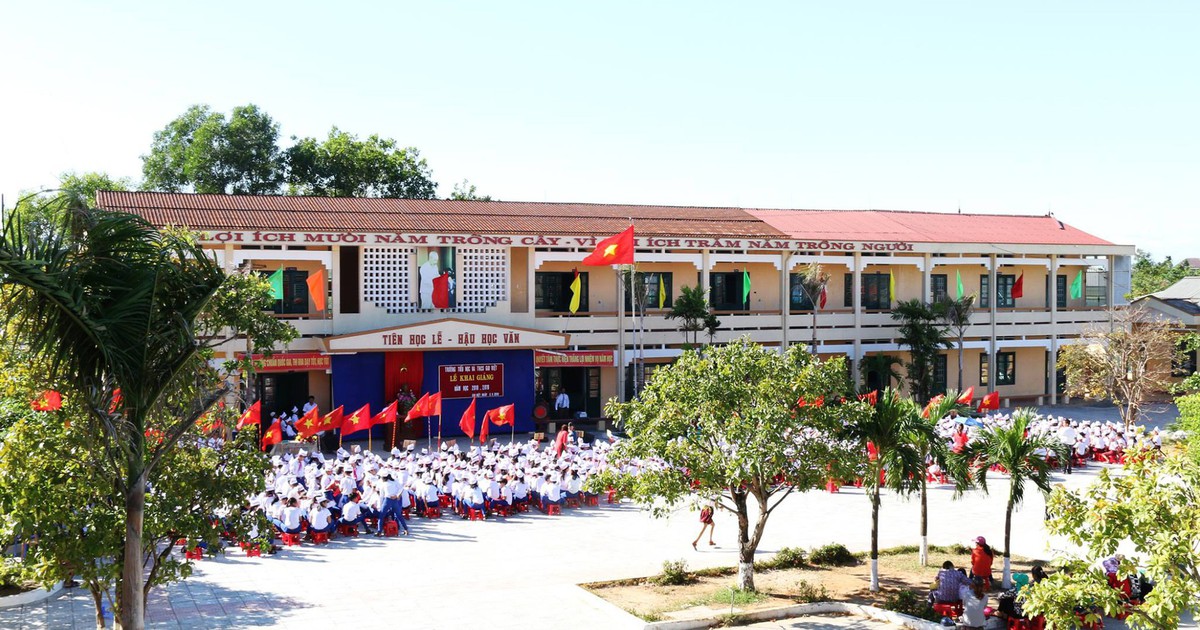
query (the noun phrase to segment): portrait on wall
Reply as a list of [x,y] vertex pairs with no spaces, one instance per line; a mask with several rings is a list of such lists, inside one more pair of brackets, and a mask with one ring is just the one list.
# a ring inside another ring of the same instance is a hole
[[454,247],[420,247],[417,251],[419,309],[446,309],[455,307],[455,288],[456,284],[455,269],[456,253]]

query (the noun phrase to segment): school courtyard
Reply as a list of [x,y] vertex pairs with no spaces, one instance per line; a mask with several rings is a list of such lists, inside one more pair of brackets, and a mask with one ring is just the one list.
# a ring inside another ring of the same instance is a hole
[[[641,628],[645,623],[579,588],[578,583],[658,574],[664,560],[684,558],[691,568],[736,564],[736,526],[731,514],[716,515],[717,548],[693,551],[690,544],[698,528],[696,511],[685,508],[665,519],[654,519],[633,504],[603,505],[569,511],[558,517],[537,512],[483,522],[415,519],[411,538],[339,538],[327,546],[288,548],[269,558],[248,558],[235,548],[221,558],[200,560],[191,579],[153,592],[148,605],[148,627],[173,629],[278,627],[315,628],[341,624],[357,628],[569,628],[573,630]],[[869,548],[869,503],[860,489],[849,487],[836,494],[816,492],[790,496],[771,517],[758,553],[767,555],[784,546],[812,547],[838,541],[855,551]],[[956,500],[949,486],[933,487],[930,498],[930,544],[968,543],[981,534],[997,547],[1003,545],[1004,485],[995,483],[990,497],[973,493]],[[95,628],[93,606],[85,589],[74,589],[40,604],[0,611],[0,628]],[[1047,539],[1043,526],[1044,505],[1040,494],[1033,492],[1013,519],[1013,553],[1036,558],[1051,558],[1057,541]],[[918,543],[919,503],[887,496],[881,511],[880,547]],[[859,620],[816,617],[759,627],[879,627]],[[1092,466],[1071,476],[1055,475],[1067,488],[1082,488],[1099,470]],[[1083,418],[1088,408],[1074,407]]]

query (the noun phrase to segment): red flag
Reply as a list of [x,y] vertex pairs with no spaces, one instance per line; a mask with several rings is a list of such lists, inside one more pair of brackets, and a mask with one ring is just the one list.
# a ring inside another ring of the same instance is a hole
[[634,228],[632,225],[621,233],[600,241],[593,252],[582,261],[582,265],[597,266],[628,264],[634,264],[634,251],[635,243]]
[[824,309],[827,303],[827,292],[826,287],[822,286],[822,289],[819,298],[819,308]]
[[450,277],[449,272],[444,272],[432,280],[433,287],[431,297],[433,307],[442,309],[449,308],[449,281]]
[[122,396],[121,388],[116,388],[113,392],[113,397],[108,411],[110,414],[115,413],[118,408],[121,404],[123,399]]
[[476,402],[474,397],[468,407],[464,412],[460,420],[459,426],[468,437],[473,439],[475,434],[476,412]]
[[426,400],[425,415],[432,416],[440,416],[442,413],[442,400],[440,392],[436,393],[430,394]]
[[866,402],[872,406],[876,406],[878,399],[878,390],[873,390],[867,394],[861,394],[858,396],[858,400]]
[[930,418],[930,411],[933,406],[940,403],[945,397],[944,395],[940,394],[929,400],[922,413],[922,417],[926,418]]
[[394,401],[373,418],[371,422],[372,425],[393,423],[396,422],[398,410],[397,411],[398,401]]
[[45,390],[38,399],[31,401],[31,409],[38,411],[56,411],[62,408],[62,397],[60,393],[54,390]]
[[318,409],[315,405],[297,421],[296,427],[298,435],[303,439],[311,436],[318,432],[321,421]]
[[515,421],[515,404],[511,404],[489,410],[485,416],[485,420],[489,421],[499,426],[507,424],[514,425]]
[[481,424],[479,439],[481,445],[486,443],[490,432],[489,430],[490,424],[488,420],[487,414],[485,414],[484,420]]
[[969,387],[969,388],[962,393],[962,395],[955,401],[959,404],[970,405],[973,399],[973,387]]
[[369,408],[369,404],[366,404],[356,411],[350,416],[344,419],[341,430],[341,434],[344,437],[362,430],[370,428],[372,418]]
[[324,267],[321,267],[317,272],[308,276],[306,283],[309,291],[309,295],[318,311],[324,311],[326,306],[326,295],[327,291]]
[[1023,273],[1021,273],[1015,281],[1012,286],[1011,293],[1011,297],[1014,299],[1023,297]]
[[318,432],[340,429],[343,424],[344,416],[344,406],[339,406],[328,414],[323,417],[317,428]]
[[998,392],[992,392],[983,397],[978,407],[978,412],[983,412],[989,410],[999,410],[999,396]]
[[257,401],[246,409],[239,419],[236,428],[240,431],[245,427],[251,425],[259,425],[261,422],[261,401]]
[[404,421],[408,422],[414,419],[428,415],[425,411],[426,404],[428,399],[428,394],[423,394],[413,405],[407,413]]
[[262,438],[262,450],[267,450],[269,446],[280,443],[283,438],[279,418],[267,429]]

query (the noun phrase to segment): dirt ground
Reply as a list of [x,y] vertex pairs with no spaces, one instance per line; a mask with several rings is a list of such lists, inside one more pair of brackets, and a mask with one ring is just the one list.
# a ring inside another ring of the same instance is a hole
[[[855,566],[825,567],[807,566],[800,568],[756,572],[755,581],[757,589],[765,598],[753,603],[734,605],[734,612],[772,608],[811,601],[798,596],[806,587],[825,588],[829,596],[820,598],[824,601],[841,601],[881,606],[889,594],[909,588],[922,594],[927,593],[944,560],[952,560],[956,567],[969,567],[970,556],[930,551],[928,567],[920,568],[917,553],[881,556],[879,560],[880,593],[869,592],[870,561],[861,560]],[[626,611],[648,620],[702,618],[730,612],[729,600],[715,601],[713,595],[736,584],[735,574],[715,577],[701,577],[691,584],[676,586],[660,586],[644,580],[637,584],[622,582],[585,584],[585,588]],[[1028,572],[1032,567],[1032,561],[1013,557],[1012,572]],[[999,585],[1003,560],[997,557],[994,567],[995,583]]]

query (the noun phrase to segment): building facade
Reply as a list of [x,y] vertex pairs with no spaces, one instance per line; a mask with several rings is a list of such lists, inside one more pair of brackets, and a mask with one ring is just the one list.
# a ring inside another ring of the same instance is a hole
[[[886,355],[905,361],[890,311],[899,300],[957,297],[958,287],[981,296],[965,338],[963,386],[997,392],[1007,400],[1055,402],[1062,388],[1052,360],[1060,346],[1075,342],[1086,327],[1108,322],[1108,307],[1125,302],[1135,247],[1110,243],[1049,217],[876,211],[824,211],[468,201],[239,196],[101,192],[99,206],[139,214],[157,226],[185,226],[200,232],[204,245],[228,271],[247,266],[265,274],[283,269],[284,295],[275,310],[303,335],[268,363],[261,392],[265,405],[286,408],[312,394],[322,408],[386,405],[403,385],[416,393],[442,391],[445,435],[456,434],[458,418],[474,395],[480,410],[515,403],[519,430],[528,431],[545,415],[601,417],[606,399],[629,396],[643,378],[681,354],[687,340],[667,314],[685,286],[703,286],[722,325],[711,338],[700,332],[700,342],[722,343],[743,337],[774,347],[814,343],[818,355],[846,355],[854,381],[874,388],[886,380],[872,357]],[[600,240],[634,224],[637,235],[634,283],[611,267],[584,267],[580,262]],[[815,309],[799,287],[799,275],[812,262],[830,274],[824,304]],[[957,350],[948,350],[938,364],[939,384],[957,389]],[[558,387],[570,398],[569,411],[553,409]],[[646,310],[634,318],[629,294],[641,295]],[[324,310],[309,286],[315,277],[324,291]],[[570,312],[576,277],[580,280],[577,310]]]

